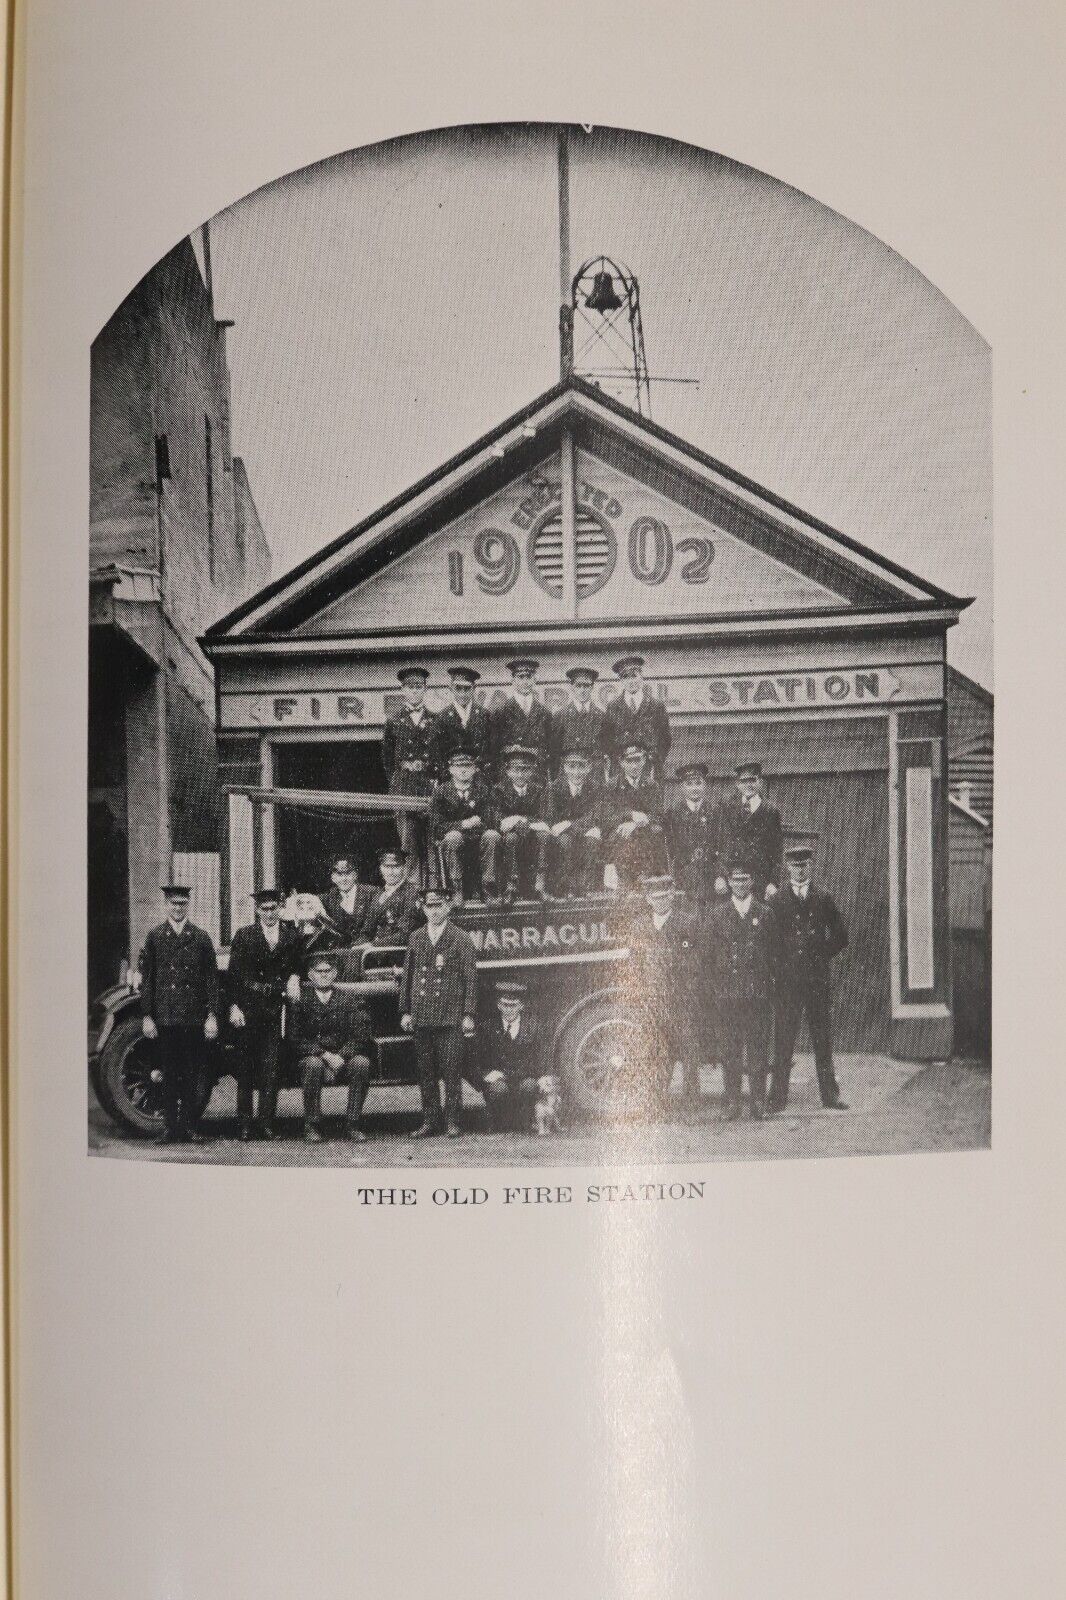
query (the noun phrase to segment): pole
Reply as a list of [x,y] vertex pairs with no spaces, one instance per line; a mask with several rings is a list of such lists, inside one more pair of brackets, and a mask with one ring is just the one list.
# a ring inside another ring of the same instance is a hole
[[560,309],[559,318],[560,340],[560,378],[565,382],[573,375],[574,367],[572,290],[570,266],[569,150],[568,143],[568,129],[564,123],[558,130],[559,254],[560,280]]

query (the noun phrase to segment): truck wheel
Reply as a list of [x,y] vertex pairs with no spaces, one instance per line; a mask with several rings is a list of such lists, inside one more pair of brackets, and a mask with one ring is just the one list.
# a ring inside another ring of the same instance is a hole
[[565,1084],[570,1105],[584,1115],[597,1118],[624,1116],[632,1110],[633,1084],[638,1081],[645,1052],[640,1030],[626,1014],[618,994],[607,992],[592,997],[566,1019],[558,1036],[556,1055],[559,1072]]
[[[96,1087],[103,1108],[120,1127],[140,1136],[154,1135],[162,1128],[162,1081],[159,1074],[155,1046],[142,1035],[140,1016],[130,1016],[117,1023],[99,1058]],[[206,1075],[198,1096],[197,1115],[202,1116],[212,1093],[213,1079]]]

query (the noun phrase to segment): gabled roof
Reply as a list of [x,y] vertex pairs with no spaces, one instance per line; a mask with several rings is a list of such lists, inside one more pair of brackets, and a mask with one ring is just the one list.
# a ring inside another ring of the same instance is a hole
[[308,558],[268,584],[213,625],[203,638],[206,650],[226,639],[286,637],[331,603],[401,556],[452,517],[534,467],[568,429],[581,445],[623,470],[652,466],[671,495],[693,506],[701,495],[730,508],[741,537],[768,549],[776,560],[806,573],[840,596],[840,610],[864,612],[960,611],[972,602],[941,589],[807,513],[578,378],[559,383]]

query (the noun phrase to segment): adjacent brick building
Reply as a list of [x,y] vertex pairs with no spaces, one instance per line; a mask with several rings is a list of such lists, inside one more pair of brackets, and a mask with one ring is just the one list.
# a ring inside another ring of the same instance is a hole
[[159,916],[159,886],[171,873],[173,853],[218,851],[219,804],[214,729],[214,676],[196,641],[203,630],[268,579],[271,556],[242,462],[232,454],[226,324],[215,317],[209,277],[187,238],[158,263],[128,296],[94,341],[91,354],[89,720],[88,787],[89,868],[88,923],[90,995],[118,977],[123,960],[136,957],[147,929]]

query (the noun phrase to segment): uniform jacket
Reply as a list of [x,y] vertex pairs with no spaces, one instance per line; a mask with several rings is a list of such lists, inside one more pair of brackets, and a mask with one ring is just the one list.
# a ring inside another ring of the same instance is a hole
[[217,963],[214,947],[208,933],[187,920],[180,934],[175,933],[169,922],[165,921],[148,932],[140,958],[141,989],[140,1000],[142,1014],[151,1017],[159,1027],[200,1027],[209,1013],[217,1013],[219,998]]
[[369,937],[368,924],[375,893],[374,886],[358,883],[355,887],[353,909],[350,913],[342,907],[340,892],[334,884],[323,900],[323,907],[329,920],[337,931],[332,943],[344,946],[350,946],[363,942]]
[[608,753],[608,731],[604,712],[593,704],[581,713],[573,703],[553,715],[551,723],[550,751],[552,770],[558,770],[565,752],[571,749],[580,749],[592,763],[592,778],[598,774],[602,779],[604,758]]
[[631,710],[623,692],[612,700],[605,713],[608,750],[613,763],[617,763],[624,745],[631,740],[637,740],[647,749],[657,774],[661,777],[672,740],[668,714],[663,702],[651,695],[645,686],[642,702],[636,710]]
[[448,761],[455,749],[462,745],[473,751],[482,772],[486,771],[492,759],[490,717],[482,706],[472,705],[465,729],[453,703],[436,715],[434,733],[434,767],[437,778],[442,782],[447,780],[449,775]]
[[231,999],[246,1015],[279,1014],[283,1003],[285,983],[290,976],[299,974],[302,966],[302,951],[299,939],[291,925],[279,922],[277,944],[271,949],[257,919],[254,924],[238,928],[232,937],[228,970],[228,985]]
[[633,812],[641,812],[647,815],[651,822],[657,823],[661,820],[663,808],[662,790],[657,782],[645,776],[638,785],[632,785],[620,775],[608,785],[605,791],[605,817],[609,826],[614,828],[631,819]]
[[[382,736],[382,761],[391,794],[427,795],[431,788],[435,762],[435,716],[424,709],[420,722],[415,724],[406,705],[387,717]],[[404,762],[422,763],[417,771],[409,771],[404,768]]]
[[731,897],[715,905],[709,915],[707,927],[712,981],[715,998],[725,1004],[747,1001],[769,1001],[772,991],[772,910],[753,894],[747,915],[743,916],[736,910]]
[[504,778],[493,787],[492,794],[492,805],[497,827],[504,818],[517,815],[533,820],[547,821],[548,809],[548,798],[544,784],[531,778],[524,795],[519,795],[508,778]]
[[490,747],[494,773],[503,775],[502,753],[509,745],[522,744],[536,753],[539,766],[546,770],[549,760],[551,736],[551,715],[544,705],[534,697],[527,717],[515,699],[509,696],[504,703],[492,712],[490,718]]
[[550,1066],[542,1061],[542,1035],[536,1020],[526,1008],[522,1010],[518,1038],[513,1040],[505,1029],[498,1013],[479,1038],[479,1065],[483,1075],[494,1070],[501,1071],[512,1087],[516,1087],[525,1079],[536,1078],[550,1070]]
[[778,984],[790,988],[828,985],[831,959],[847,946],[848,937],[842,918],[832,898],[812,884],[803,900],[788,886],[778,893],[772,904],[773,944],[775,971]]
[[372,1036],[371,1024],[367,1012],[354,996],[334,987],[327,1002],[321,1001],[313,989],[305,990],[297,1004],[289,1009],[288,1032],[298,1058],[320,1054],[324,1051],[339,1054],[347,1060],[353,1056],[367,1053]]
[[754,877],[756,890],[761,895],[769,883],[777,884],[781,873],[783,844],[781,817],[777,809],[763,800],[755,812],[750,814],[738,801],[731,802],[722,812],[719,847],[718,875],[727,876],[730,859],[734,852],[739,853]]
[[431,942],[426,928],[415,929],[409,942],[401,988],[401,1014],[411,1014],[415,1027],[432,1028],[458,1027],[464,1016],[475,1014],[477,998],[477,978],[475,948],[468,934],[447,922],[435,947]]
[[586,829],[595,826],[603,827],[604,803],[604,785],[589,776],[578,795],[572,795],[566,776],[562,775],[552,783],[548,799],[548,820],[553,824],[563,821],[584,825]]
[[417,888],[410,880],[406,880],[387,896],[384,889],[378,890],[373,899],[367,925],[367,937],[377,945],[406,945],[414,929],[424,921]]
[[715,809],[707,802],[693,812],[682,799],[667,811],[663,824],[671,870],[681,887],[704,898],[713,893],[719,845],[720,819]]
[[694,1004],[702,976],[704,945],[699,917],[691,908],[676,903],[662,927],[656,928],[651,908],[645,901],[629,920],[628,929],[632,983],[642,1004],[678,1025]]
[[434,794],[430,809],[431,840],[436,844],[451,830],[459,827],[462,822],[476,815],[480,817],[483,827],[490,828],[494,825],[494,806],[491,790],[484,779],[477,775],[470,788],[468,800],[462,799],[452,779],[441,784]]

